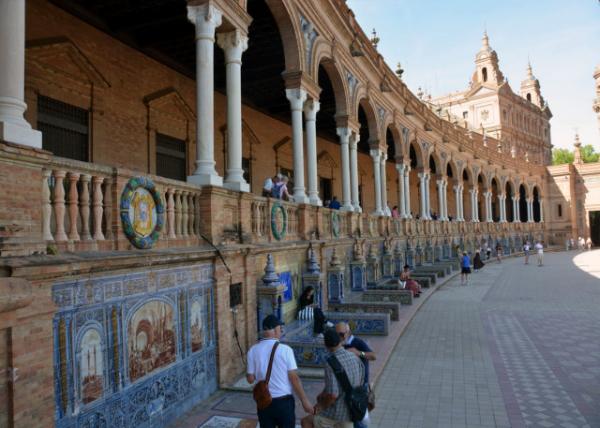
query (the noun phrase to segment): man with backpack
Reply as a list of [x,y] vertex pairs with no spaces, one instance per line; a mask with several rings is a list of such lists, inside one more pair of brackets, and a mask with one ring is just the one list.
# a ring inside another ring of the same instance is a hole
[[324,343],[329,353],[325,369],[325,387],[318,397],[313,422],[315,428],[353,428],[354,423],[362,420],[366,416],[368,396],[368,390],[364,382],[364,365],[356,355],[344,349],[342,340],[336,329],[328,328],[324,333]]

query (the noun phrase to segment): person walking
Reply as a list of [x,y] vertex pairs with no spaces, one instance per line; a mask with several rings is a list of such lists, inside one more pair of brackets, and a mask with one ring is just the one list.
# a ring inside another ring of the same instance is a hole
[[500,264],[502,262],[502,258],[501,260],[503,250],[501,245],[500,242],[498,242],[495,249],[496,249],[496,254],[497,260]]
[[592,241],[590,237],[588,235],[588,238],[586,240],[586,248],[589,252],[591,250],[592,246]]
[[530,244],[528,240],[523,247],[525,258],[525,263],[526,265],[529,264],[530,248]]
[[491,253],[492,251],[490,246],[488,245],[490,244],[486,244],[486,260],[489,260],[491,257]]
[[324,343],[329,354],[325,367],[324,388],[317,398],[314,417],[309,416],[303,419],[302,427],[314,426],[316,428],[354,428],[344,389],[337,376],[346,376],[351,387],[356,388],[364,384],[364,373],[365,367],[358,357],[344,348],[342,339],[335,329],[329,328],[324,333]]
[[293,392],[298,396],[305,411],[310,414],[314,413],[314,408],[305,393],[297,371],[297,366],[293,351],[289,346],[278,342],[282,332],[281,330],[282,322],[273,314],[266,316],[262,323],[263,339],[251,347],[247,356],[247,364],[246,379],[249,384],[254,384],[255,381],[266,381],[269,393],[272,399],[271,404],[261,410],[256,410],[261,428],[295,428],[295,404]]
[[469,284],[468,283],[469,279],[468,277],[471,272],[471,263],[470,258],[467,253],[468,252],[463,252],[463,254],[461,260],[461,285]]
[[473,263],[474,271],[477,272],[477,271],[482,269],[485,265],[481,259],[480,252],[480,250],[477,250],[474,258]]
[[543,248],[543,243],[542,241],[538,241],[535,246],[535,248],[537,252],[537,258],[538,266],[543,266],[543,253],[544,255]]

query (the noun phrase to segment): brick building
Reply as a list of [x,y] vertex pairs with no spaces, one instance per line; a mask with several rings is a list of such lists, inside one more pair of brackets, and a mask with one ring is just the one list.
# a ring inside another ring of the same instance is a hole
[[[244,372],[241,354],[257,339],[257,320],[271,310],[291,324],[296,316],[296,299],[309,280],[319,287],[319,302],[325,310],[364,291],[355,274],[372,282],[392,275],[394,264],[431,265],[451,260],[458,252],[500,242],[508,253],[519,249],[523,241],[545,236],[546,157],[515,156],[491,136],[450,121],[414,95],[386,64],[343,1],[215,0],[130,2],[66,0],[17,0],[0,2],[0,57],[0,98],[0,236],[0,426],[156,426],[166,423]],[[279,172],[290,178],[291,202],[261,197],[264,179]],[[334,195],[342,202],[340,211],[322,207]],[[548,137],[532,141],[540,152],[547,149]]]

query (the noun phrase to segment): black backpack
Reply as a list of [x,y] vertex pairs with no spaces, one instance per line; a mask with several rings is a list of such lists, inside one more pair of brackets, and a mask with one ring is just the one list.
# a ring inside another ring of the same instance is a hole
[[331,355],[327,360],[344,392],[344,398],[349,410],[350,415],[352,422],[358,422],[363,420],[366,414],[368,406],[368,386],[364,383],[357,387],[352,387],[346,373],[337,359],[335,355]]

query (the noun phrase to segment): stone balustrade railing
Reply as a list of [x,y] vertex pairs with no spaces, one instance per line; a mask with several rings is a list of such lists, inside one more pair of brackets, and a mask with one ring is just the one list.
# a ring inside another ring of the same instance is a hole
[[42,186],[22,186],[27,192],[14,197],[40,202],[38,216],[30,218],[32,233],[20,244],[19,236],[12,237],[10,243],[13,254],[17,253],[19,244],[25,248],[37,235],[38,242],[50,251],[99,251],[130,250],[134,248],[125,235],[120,214],[122,192],[129,180],[140,175],[151,179],[164,208],[164,226],[152,248],[174,248],[204,245],[207,241],[215,245],[242,243],[267,243],[317,239],[323,240],[396,237],[422,241],[434,238],[448,240],[466,235],[472,239],[514,234],[543,234],[544,223],[503,223],[440,221],[380,217],[367,213],[347,212],[309,205],[302,205],[208,186],[202,187],[183,182],[123,169],[49,156],[47,161],[38,163]]

